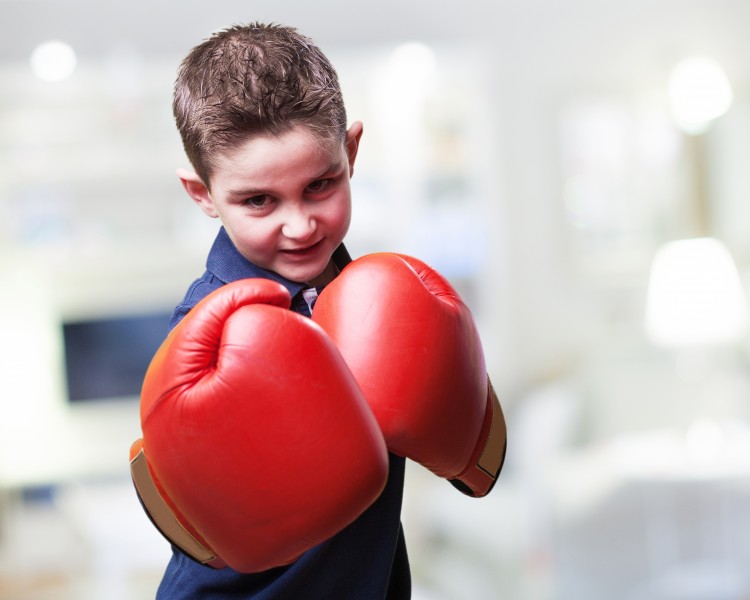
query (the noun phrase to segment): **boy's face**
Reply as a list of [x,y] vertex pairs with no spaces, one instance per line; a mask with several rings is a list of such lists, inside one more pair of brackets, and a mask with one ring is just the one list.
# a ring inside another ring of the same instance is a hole
[[337,141],[322,141],[300,125],[277,137],[267,136],[252,137],[233,150],[218,157],[209,190],[194,173],[180,169],[178,175],[189,194],[208,216],[220,219],[230,238],[243,256],[255,264],[275,272],[290,280],[315,285],[324,283],[332,277],[330,259],[333,252],[343,240],[350,224],[351,210],[350,180],[362,130],[362,123],[356,122],[349,128],[344,145]]

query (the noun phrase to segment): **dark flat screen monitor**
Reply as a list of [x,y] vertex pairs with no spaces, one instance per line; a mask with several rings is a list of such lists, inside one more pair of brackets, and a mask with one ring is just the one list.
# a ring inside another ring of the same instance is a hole
[[168,333],[169,312],[129,315],[63,322],[63,330],[67,395],[70,402],[89,402],[139,396],[144,376],[154,354]]

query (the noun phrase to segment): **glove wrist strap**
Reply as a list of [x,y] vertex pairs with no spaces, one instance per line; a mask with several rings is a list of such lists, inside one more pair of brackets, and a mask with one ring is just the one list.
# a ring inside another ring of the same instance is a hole
[[507,444],[506,427],[505,421],[499,401],[492,385],[488,378],[487,402],[483,427],[479,439],[484,442],[477,447],[468,467],[454,479],[450,480],[451,484],[465,494],[474,497],[482,497],[487,495],[493,487],[504,463]]
[[172,510],[162,496],[151,473],[142,447],[131,459],[131,475],[140,501],[149,517],[159,531],[168,541],[197,562],[216,568],[222,568],[226,566],[222,560],[216,556],[214,552],[189,532],[179,521]]

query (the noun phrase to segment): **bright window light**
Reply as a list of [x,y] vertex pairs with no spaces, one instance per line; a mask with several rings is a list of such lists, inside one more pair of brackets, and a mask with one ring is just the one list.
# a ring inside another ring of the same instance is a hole
[[76,54],[71,46],[61,41],[48,41],[36,47],[32,53],[30,60],[32,69],[36,76],[44,81],[53,82],[61,81],[69,77],[75,70],[77,63]]
[[680,129],[691,135],[703,133],[713,120],[724,114],[729,108],[733,99],[733,92],[729,81],[722,67],[713,59],[706,57],[691,57],[680,61],[672,70],[669,82],[669,97],[674,120]]

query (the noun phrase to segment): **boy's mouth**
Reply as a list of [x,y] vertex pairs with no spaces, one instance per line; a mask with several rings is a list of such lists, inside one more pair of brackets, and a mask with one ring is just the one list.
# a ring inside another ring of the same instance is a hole
[[286,255],[293,257],[297,257],[302,258],[314,254],[321,247],[323,242],[323,238],[322,238],[313,244],[304,247],[296,248],[292,248],[282,249],[281,252]]

